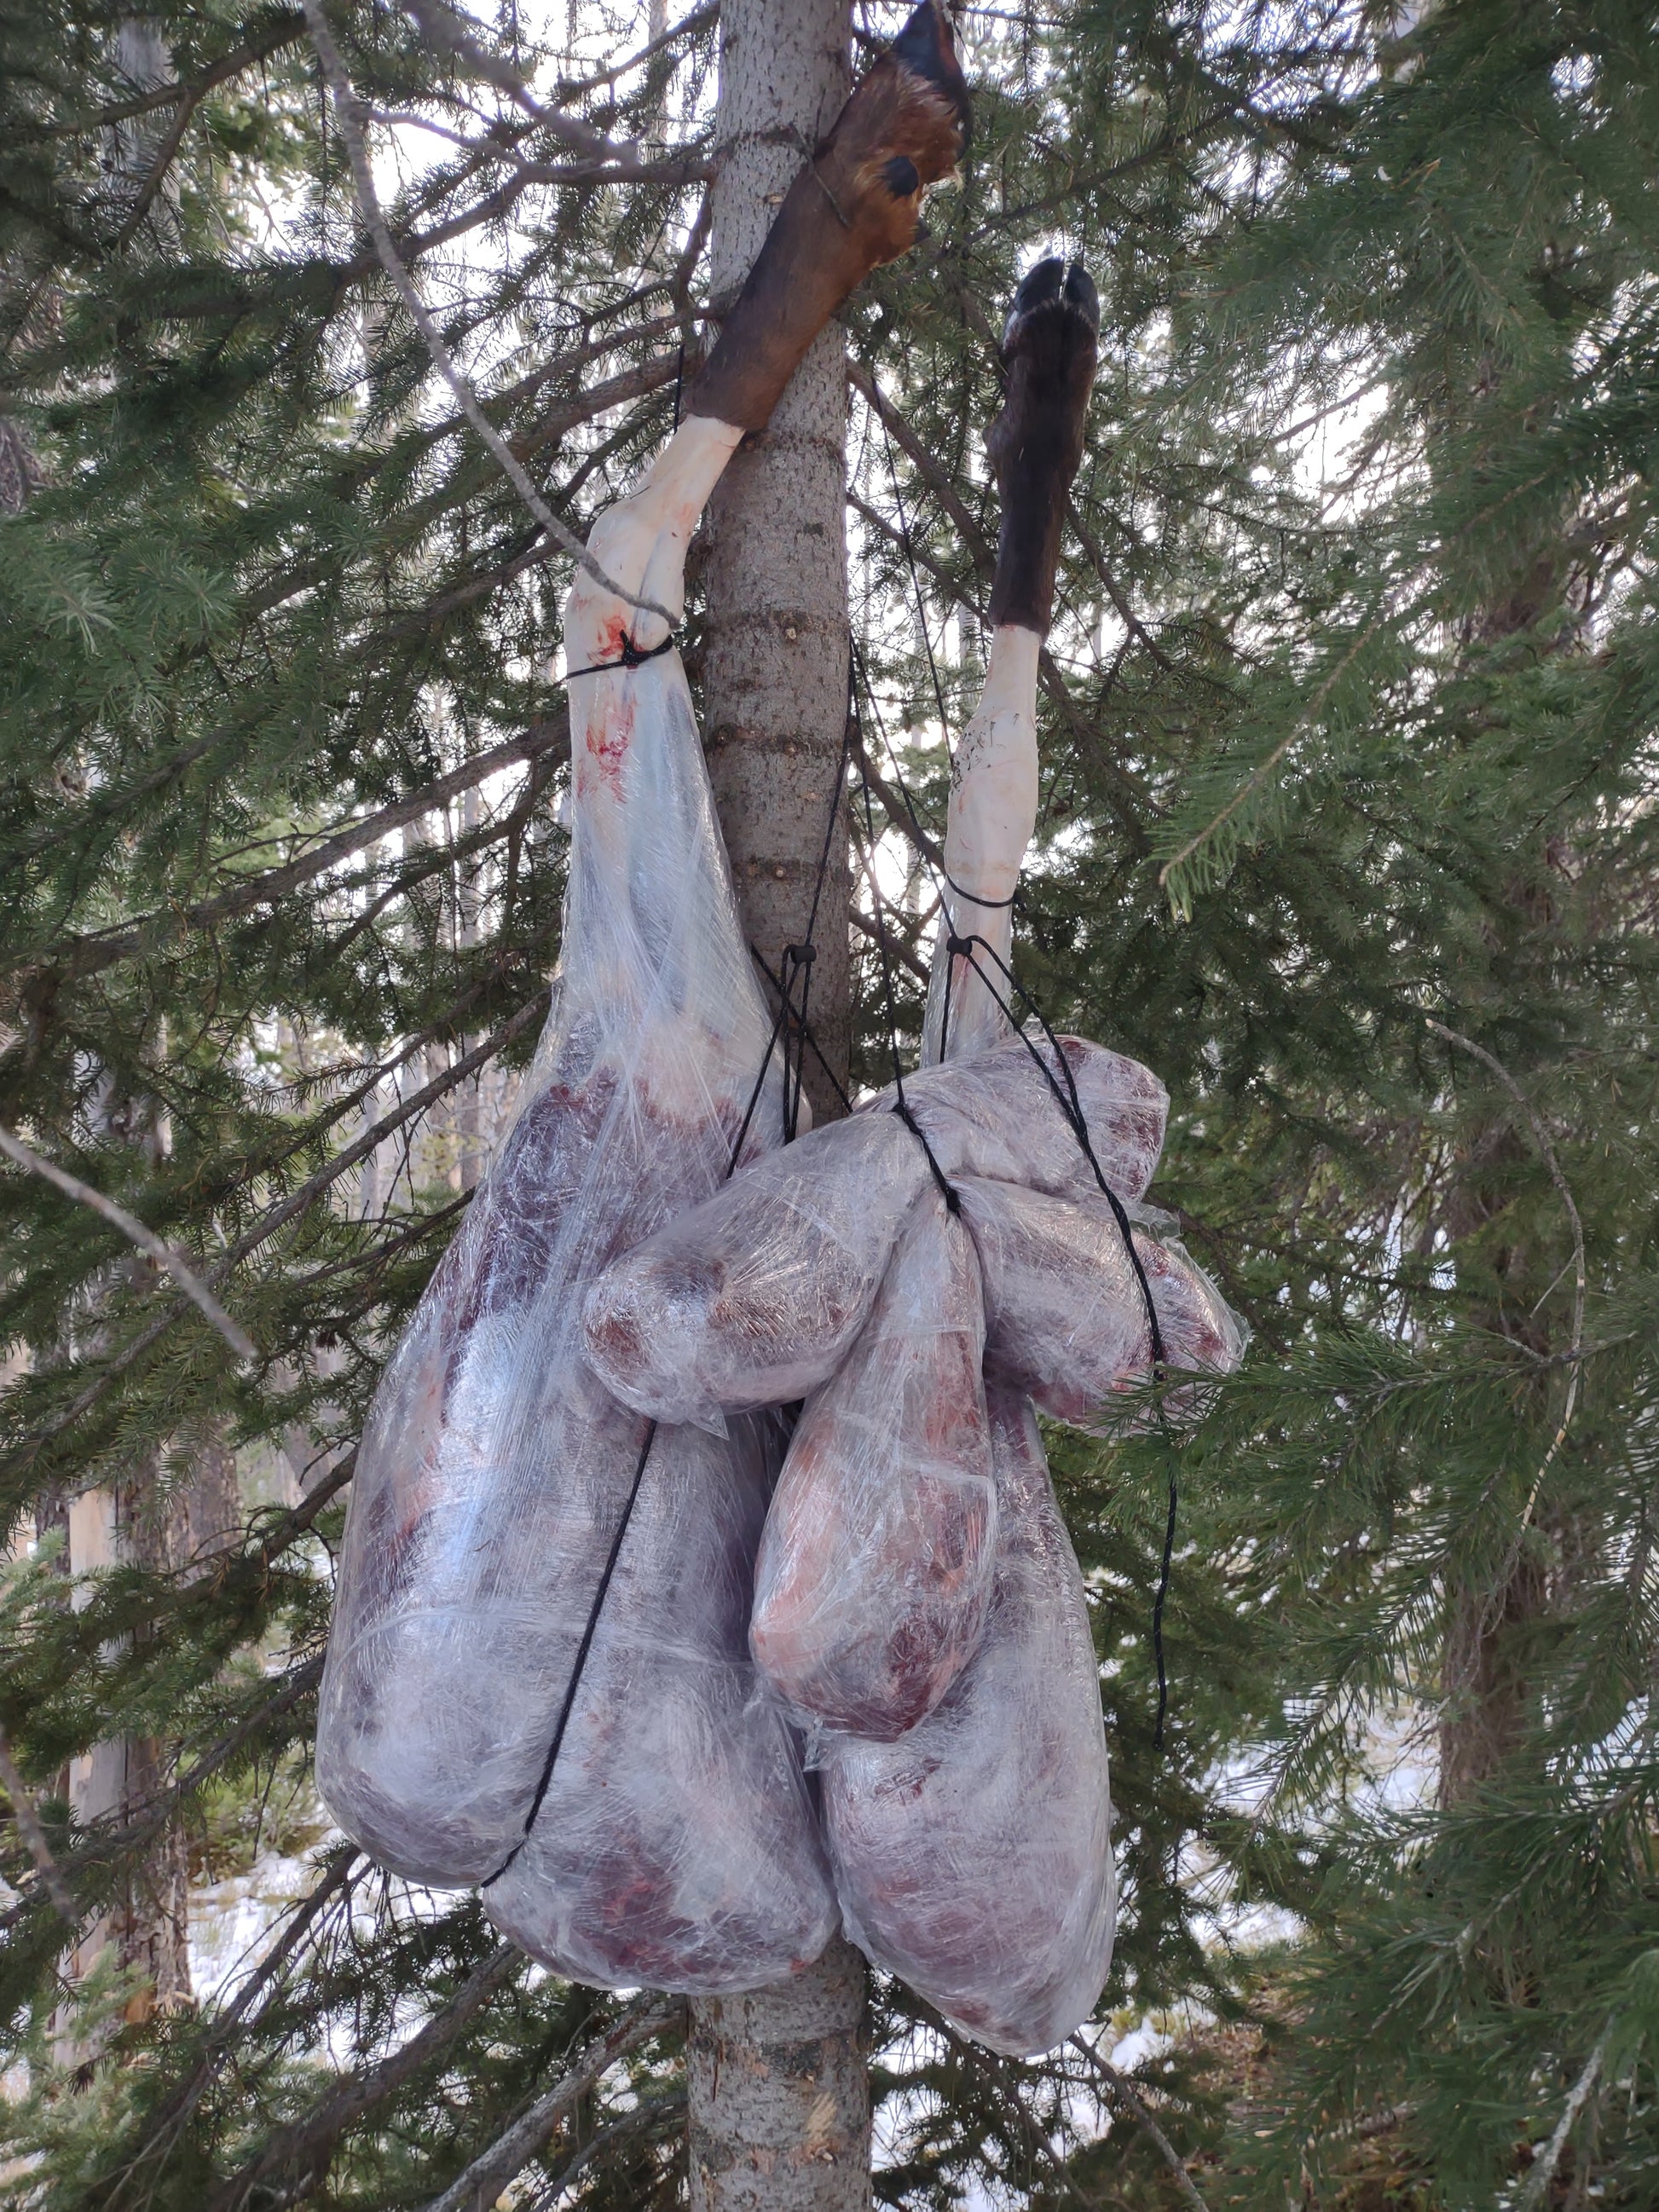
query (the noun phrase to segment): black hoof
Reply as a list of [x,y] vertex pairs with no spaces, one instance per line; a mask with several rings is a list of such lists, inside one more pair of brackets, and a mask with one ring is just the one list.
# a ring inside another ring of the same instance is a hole
[[1020,350],[1051,315],[1085,328],[1091,339],[1097,337],[1100,320],[1099,298],[1095,283],[1080,263],[1066,264],[1060,257],[1050,257],[1034,265],[1019,284],[1003,332],[1004,359]]
[[1054,257],[1036,264],[1018,287],[1004,332],[1002,359],[1008,380],[1004,407],[987,436],[987,450],[997,478],[1004,511],[989,610],[994,625],[1009,622],[1045,634],[1050,619],[1061,524],[1068,491],[1081,459],[1090,392],[1096,367],[1100,313],[1097,289],[1082,266]]
[[969,141],[971,102],[957,56],[953,31],[940,0],[924,0],[912,12],[889,50],[910,72],[933,84],[956,109],[962,131],[964,148]]

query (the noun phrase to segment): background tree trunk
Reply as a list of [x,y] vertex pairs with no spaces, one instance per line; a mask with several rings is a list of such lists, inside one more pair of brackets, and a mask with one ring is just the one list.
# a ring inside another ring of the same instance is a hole
[[[817,339],[763,434],[747,439],[714,494],[705,532],[707,610],[704,715],[710,770],[746,933],[772,973],[781,974],[784,947],[804,940],[838,774],[847,715],[849,632],[845,537],[846,376],[843,332],[833,325]],[[838,1937],[816,1966],[790,1982],[734,1998],[693,2002],[688,2065],[690,2200],[698,2212],[856,2212],[871,2200],[866,1968],[859,1954]],[[731,296],[752,264],[781,195],[851,88],[849,0],[727,0],[722,12],[718,131],[720,165],[712,206],[712,287],[716,303]],[[848,1060],[848,858],[844,809],[837,820],[815,931],[809,1014],[822,1049],[843,1081]],[[809,1054],[805,1087],[819,1120],[841,1110]]]

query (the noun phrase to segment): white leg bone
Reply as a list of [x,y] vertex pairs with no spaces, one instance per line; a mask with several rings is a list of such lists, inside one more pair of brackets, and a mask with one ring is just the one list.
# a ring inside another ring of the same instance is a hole
[[[1012,946],[1012,897],[1036,823],[1038,793],[1036,692],[1041,638],[1030,629],[1009,623],[994,631],[982,695],[954,757],[944,860],[948,881],[933,967],[924,1038],[924,1060],[965,1058],[1001,1040],[1011,1027],[1000,1003],[1010,995],[1000,963],[1009,962]],[[973,959],[946,955],[946,939],[982,938]]]
[[[599,518],[587,542],[599,564],[623,587],[681,614],[684,605],[684,562],[690,540],[703,507],[744,433],[735,427],[695,415],[684,421],[629,494]],[[585,570],[579,570],[563,611],[567,672],[617,659],[624,637],[647,651],[661,643],[667,629],[660,617],[641,611],[608,591]],[[586,704],[581,696],[574,696],[573,715]]]

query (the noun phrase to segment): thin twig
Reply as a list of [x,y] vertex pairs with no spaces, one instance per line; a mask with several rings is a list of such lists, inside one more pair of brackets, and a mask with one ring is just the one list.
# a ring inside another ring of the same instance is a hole
[[159,2151],[166,2155],[209,2084],[257,1997],[282,1975],[316,1921],[343,1890],[348,1892],[367,1863],[356,1847],[347,1844],[331,1852],[324,1863],[321,1879],[290,1912],[279,1936],[241,1984],[234,2001],[210,2016],[204,2049],[192,2071],[171,2094],[155,2127],[131,2159],[109,2179],[106,2212],[117,2212],[127,2179]]
[[73,1200],[98,1213],[166,1270],[244,1362],[253,1362],[258,1355],[252,1341],[178,1253],[125,1208],[39,1153],[13,1133],[0,1125],[0,1151],[19,1166],[41,1177]]
[[683,2081],[677,2086],[642,2097],[635,2106],[625,2112],[572,2151],[532,2198],[526,2199],[526,2212],[550,2212],[573,2183],[598,2160],[615,2151],[623,2143],[655,2130],[685,2111],[688,2093]]
[[713,163],[690,156],[655,158],[623,150],[614,156],[585,156],[559,163],[539,161],[519,152],[510,141],[491,134],[481,140],[410,111],[372,107],[360,102],[362,119],[391,129],[417,129],[437,137],[466,154],[478,156],[480,165],[498,160],[510,163],[526,183],[599,185],[603,183],[650,182],[677,184],[710,180],[715,173]]
[[635,1999],[609,2027],[580,2051],[551,2087],[534,2101],[487,2150],[475,2159],[445,2191],[424,2208],[424,2212],[486,2212],[508,2185],[544,2148],[575,2100],[592,2089],[611,2065],[671,2026],[681,2012],[681,2002],[654,1993]]
[[335,107],[347,152],[360,214],[380,261],[441,373],[471,426],[541,526],[607,592],[641,611],[654,614],[673,628],[678,617],[666,606],[625,590],[607,574],[575,535],[546,503],[509,445],[496,430],[438,329],[393,241],[376,191],[362,128],[363,111],[327,26],[321,0],[304,0],[307,21]]
[[560,80],[556,88],[561,98],[575,98],[601,89],[643,64],[670,46],[715,25],[720,16],[719,0],[708,0],[708,3],[698,7],[635,52],[581,80]]
[[1600,2074],[1617,2016],[1611,2014],[1598,2041],[1569,2095],[1556,2128],[1541,2154],[1529,2170],[1516,2206],[1516,2212],[1531,2212],[1542,2201],[1557,2168],[1573,2126]]
[[1530,1489],[1521,1524],[1522,1531],[1529,1523],[1541,1484],[1565,1437],[1575,1407],[1582,1369],[1583,1328],[1587,1294],[1586,1248],[1582,1219],[1545,1122],[1511,1075],[1490,1050],[1433,1018],[1424,1017],[1429,1030],[1477,1059],[1496,1076],[1526,1117],[1571,1224],[1576,1276],[1571,1343],[1568,1354],[1569,1380],[1561,1419]]
[[0,1784],[3,1784],[10,1805],[13,1819],[37,1869],[51,1903],[72,1930],[78,1934],[82,1921],[64,1876],[52,1851],[31,1793],[12,1759],[9,1737],[0,1724]]
[[632,149],[611,140],[596,127],[567,113],[544,106],[530,90],[521,76],[498,55],[490,53],[471,33],[479,27],[441,0],[404,0],[408,12],[414,15],[425,38],[436,46],[468,62],[477,73],[555,137],[589,155],[607,160]]
[[1192,2212],[1209,2212],[1205,2199],[1196,2187],[1183,2160],[1128,2079],[1093,2048],[1079,2032],[1068,2039],[1114,2101],[1117,2101],[1143,2130],[1165,2163]]

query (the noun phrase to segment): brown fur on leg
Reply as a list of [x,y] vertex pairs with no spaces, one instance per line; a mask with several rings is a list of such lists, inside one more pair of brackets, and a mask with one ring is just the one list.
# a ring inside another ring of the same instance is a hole
[[796,178],[690,398],[688,411],[754,431],[761,429],[811,341],[870,270],[902,254],[915,240],[924,189],[953,170],[967,139],[969,99],[942,0],[923,0],[891,46],[856,88],[815,156]]

